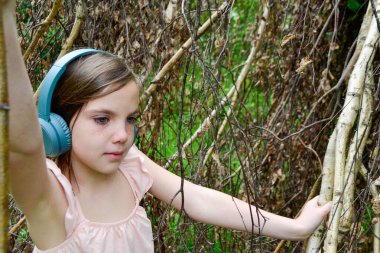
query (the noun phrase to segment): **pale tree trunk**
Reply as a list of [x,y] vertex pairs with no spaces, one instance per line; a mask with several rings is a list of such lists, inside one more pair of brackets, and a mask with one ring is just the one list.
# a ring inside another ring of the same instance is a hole
[[358,128],[351,141],[345,171],[345,183],[346,185],[343,197],[343,216],[341,222],[340,229],[342,233],[346,233],[350,230],[354,215],[353,202],[354,204],[354,195],[356,174],[361,163],[362,155],[367,140],[371,125],[371,116],[373,109],[373,97],[374,83],[371,64],[367,72],[364,91],[361,102],[361,107]]
[[[362,153],[369,131],[368,127],[370,126],[369,119],[372,110],[368,107],[372,104],[371,96],[368,100],[368,91],[373,85],[373,78],[372,74],[363,64],[366,64],[365,60],[361,62],[356,62],[363,65],[361,69],[357,66],[352,75],[351,86],[353,82],[363,85],[364,81],[362,77],[365,72],[370,73],[365,80],[367,80],[366,91],[363,96],[364,97],[362,102],[356,100],[347,102],[348,96],[346,96],[346,103],[350,108],[345,109],[347,110],[353,107],[353,102],[358,103],[361,108],[361,121],[359,133],[354,135],[353,140],[350,146],[350,155],[347,159],[346,167],[344,173],[346,180],[343,182],[347,183],[347,187],[344,192],[348,190],[351,194],[344,194],[345,198],[344,210],[350,210],[350,212],[345,212],[345,227],[349,227],[352,222],[352,204],[354,193],[354,182],[356,167],[352,167],[355,157],[358,161],[358,156]],[[324,204],[332,200],[333,193],[334,183],[335,160],[336,154],[337,128],[335,128],[333,133],[330,137],[326,151],[323,164],[322,179],[319,204]],[[373,18],[372,9],[370,4],[369,4],[359,32],[356,48],[351,60],[356,60],[358,56],[361,52],[371,25]],[[322,239],[325,229],[325,224],[322,223],[308,240],[306,249],[306,253],[319,252],[321,247]],[[356,115],[351,115],[355,118],[350,122],[355,122]],[[361,71],[361,78],[357,76],[359,71]],[[361,143],[359,149],[358,145],[358,141]],[[362,90],[362,87],[356,89]]]
[[[347,156],[346,151],[348,148],[348,139],[360,108],[360,98],[362,97],[364,88],[365,78],[374,55],[375,45],[378,39],[378,30],[376,20],[373,19],[361,52],[352,73],[349,81],[344,105],[335,130],[336,131],[335,156],[334,180],[333,201],[333,206],[330,213],[330,217],[325,245],[325,253],[332,253],[336,252],[339,241],[338,238],[340,221],[342,213],[342,201],[344,197],[343,195],[348,192],[347,189],[351,187],[345,183],[346,176],[345,171],[346,166],[351,166],[349,159],[347,162]],[[380,11],[380,0],[376,4],[376,11]],[[354,183],[352,179],[350,183]]]
[[[330,136],[323,163],[322,179],[320,195],[319,204],[324,204],[332,200],[333,186],[334,176],[335,158],[334,153],[336,146],[335,147],[336,141],[336,130],[334,130],[333,134]],[[321,245],[322,238],[325,230],[325,225],[323,222],[312,235],[308,240],[306,249],[306,253],[319,252]]]
[[339,119],[337,127],[337,138],[335,154],[335,167],[334,184],[333,207],[330,216],[329,228],[325,245],[327,253],[336,251],[338,240],[338,236],[339,222],[342,211],[342,198],[345,191],[345,185],[344,178],[345,180],[344,170],[346,166],[346,151],[350,132],[357,116],[357,112],[359,109],[359,97],[361,96],[363,88],[364,76],[367,64],[370,60],[373,53],[377,36],[376,23],[372,26],[368,37],[369,41],[365,45],[362,53],[351,77],[343,111]]

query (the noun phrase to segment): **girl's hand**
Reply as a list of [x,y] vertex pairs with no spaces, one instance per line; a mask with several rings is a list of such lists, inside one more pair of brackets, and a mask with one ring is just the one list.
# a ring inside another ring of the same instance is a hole
[[300,237],[304,239],[308,238],[317,228],[321,223],[327,214],[329,213],[332,206],[332,202],[329,202],[321,206],[318,203],[319,196],[316,196],[305,204],[302,210],[300,215],[295,220],[300,229]]

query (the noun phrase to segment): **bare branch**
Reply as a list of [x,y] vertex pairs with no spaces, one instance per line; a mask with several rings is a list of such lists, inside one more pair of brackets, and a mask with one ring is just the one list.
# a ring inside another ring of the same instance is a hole
[[[267,5],[264,6],[264,11],[262,20],[261,20],[257,35],[258,35],[256,45],[253,40],[249,56],[246,60],[243,68],[236,82],[232,87],[226,96],[219,105],[220,107],[224,106],[230,99],[230,108],[220,129],[222,129],[217,133],[220,135],[224,129],[225,125],[227,124],[227,120],[231,113],[236,103],[237,97],[239,92],[251,66],[255,56],[258,48],[261,42],[262,35],[266,24],[269,11]],[[209,115],[201,124],[198,128],[182,147],[182,152],[197,138],[203,135],[208,130],[211,125],[212,120],[216,115],[217,111],[215,108]],[[166,169],[178,156],[178,152],[171,157],[165,165]]]
[[61,51],[58,57],[58,59],[67,53],[67,52],[72,46],[75,40],[78,36],[82,25],[84,20],[84,5],[85,3],[81,0],[79,0],[76,9],[76,15],[73,27],[69,36],[66,40],[62,47]]
[[53,19],[54,19],[58,12],[60,6],[62,2],[62,0],[55,0],[53,4],[53,6],[50,13],[47,18],[43,21],[40,28],[34,37],[28,48],[24,54],[25,55],[23,55],[25,63],[27,61],[31,53],[34,52],[34,51],[37,46],[38,42],[43,35],[47,30]]
[[[159,82],[161,82],[163,78],[168,72],[182,56],[184,52],[188,50],[192,44],[193,41],[190,37],[180,48],[176,53],[163,67],[155,77],[152,82],[148,89],[144,91],[144,92],[140,97],[140,102],[143,108],[144,108],[147,100],[155,91]],[[203,35],[206,31],[221,15],[227,11],[228,2],[224,2],[214,14],[198,29],[197,34],[197,38]]]

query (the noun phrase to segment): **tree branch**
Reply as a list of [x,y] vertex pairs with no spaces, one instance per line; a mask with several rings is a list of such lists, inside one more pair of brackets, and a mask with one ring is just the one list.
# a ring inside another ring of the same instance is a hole
[[47,30],[52,21],[57,14],[60,6],[62,2],[62,0],[55,0],[53,4],[53,6],[50,13],[47,18],[43,21],[40,28],[36,34],[33,38],[33,39],[23,56],[25,62],[27,61],[30,56],[30,54],[34,51],[37,46],[38,42],[43,35]]
[[[178,61],[181,58],[185,51],[189,49],[193,42],[192,38],[189,38],[180,48],[175,54],[163,67],[155,77],[151,83],[148,89],[144,91],[144,92],[140,97],[140,103],[143,109],[144,108],[148,98],[156,91],[157,85],[161,82],[163,78],[168,72]],[[208,28],[223,14],[227,11],[228,2],[224,2],[214,14],[198,29],[197,34],[197,38],[203,35]]]

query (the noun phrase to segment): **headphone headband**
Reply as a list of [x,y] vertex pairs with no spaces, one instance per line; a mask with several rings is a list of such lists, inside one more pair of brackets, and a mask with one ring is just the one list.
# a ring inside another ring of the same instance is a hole
[[38,101],[38,111],[39,117],[47,121],[51,120],[50,119],[51,107],[51,102],[53,93],[56,86],[60,78],[66,69],[66,67],[69,63],[82,56],[90,54],[97,53],[110,54],[104,51],[92,49],[80,49],[71,52],[65,55],[56,61],[45,77],[42,82],[41,87],[40,93]]

